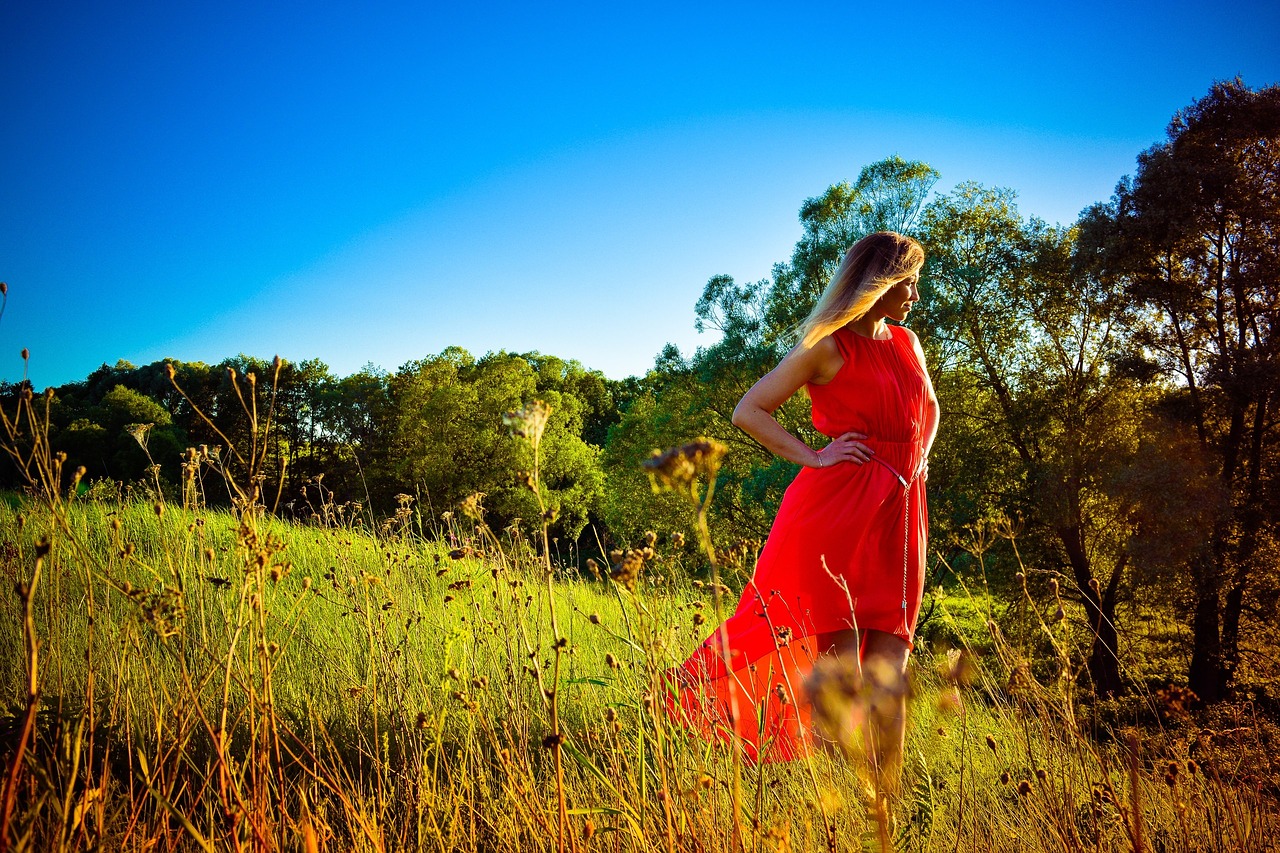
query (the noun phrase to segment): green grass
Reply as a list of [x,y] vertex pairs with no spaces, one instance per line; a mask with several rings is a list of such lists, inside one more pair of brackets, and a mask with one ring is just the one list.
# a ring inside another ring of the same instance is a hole
[[[1066,652],[1065,664],[1037,661],[1040,680],[1009,678],[1028,663],[990,631],[972,679],[948,680],[946,650],[920,647],[911,664],[913,690],[904,794],[879,813],[870,776],[856,760],[820,754],[804,761],[744,768],[735,809],[731,753],[689,737],[651,709],[660,671],[683,660],[712,625],[693,626],[694,610],[710,613],[709,593],[682,579],[627,589],[565,569],[550,582],[528,542],[489,538],[468,522],[451,521],[446,541],[373,537],[361,531],[295,526],[267,519],[126,503],[0,506],[1,566],[11,584],[31,581],[39,540],[51,542],[32,601],[41,693],[33,741],[22,759],[9,835],[14,849],[312,849],[482,851],[553,850],[810,850],[894,847],[905,850],[1269,850],[1277,813],[1263,743],[1271,728],[1257,719],[1226,721],[1210,735],[1140,697],[1103,715],[1079,704],[1071,677],[1071,637],[1045,629]],[[0,656],[8,763],[25,717],[27,672],[20,597],[4,598]],[[962,597],[941,603],[939,637],[972,638],[986,605]],[[542,689],[554,689],[561,732],[566,820],[563,841],[550,707]],[[557,683],[551,602],[565,645]],[[734,811],[742,812],[740,842],[735,842]]]

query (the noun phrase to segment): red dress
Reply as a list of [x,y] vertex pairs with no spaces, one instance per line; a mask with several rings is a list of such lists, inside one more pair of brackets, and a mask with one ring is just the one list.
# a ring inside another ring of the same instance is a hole
[[724,624],[730,663],[726,666],[718,628],[678,670],[674,713],[704,734],[738,741],[752,758],[786,760],[805,753],[809,721],[803,683],[819,651],[819,636],[852,628],[881,630],[911,642],[921,600],[927,527],[924,480],[915,475],[922,460],[928,420],[928,389],[925,370],[905,329],[890,325],[891,339],[869,339],[845,327],[832,334],[845,363],[826,385],[808,385],[814,427],[832,439],[852,430],[866,435],[875,459],[866,463],[845,462],[826,468],[803,467],[787,490],[753,574],[734,613]]

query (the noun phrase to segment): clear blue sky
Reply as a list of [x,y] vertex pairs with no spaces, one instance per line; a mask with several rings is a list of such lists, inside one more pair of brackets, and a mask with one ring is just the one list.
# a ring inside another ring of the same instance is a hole
[[474,352],[535,349],[581,361],[614,377],[643,373],[666,342],[697,347],[692,307],[710,275],[758,279],[791,253],[801,201],[890,154],[928,161],[942,172],[944,189],[963,179],[1014,188],[1024,212],[1067,223],[1091,202],[1105,200],[1141,150],[1162,138],[1168,119],[1219,80],[1240,74],[1252,87],[1280,81],[1280,3],[1002,3],[555,4],[6,2],[0,6],[0,277],[11,289],[0,327],[0,379],[21,378],[20,348],[32,350],[30,377],[38,388],[82,378],[104,361],[219,360],[234,354],[322,359],[343,376],[370,362],[388,369],[458,344]]

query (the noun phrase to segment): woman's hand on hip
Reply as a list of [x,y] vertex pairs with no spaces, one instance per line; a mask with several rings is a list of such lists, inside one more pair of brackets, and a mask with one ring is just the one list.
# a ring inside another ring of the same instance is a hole
[[824,468],[848,461],[862,464],[870,460],[874,452],[861,441],[867,438],[865,434],[854,432],[847,432],[832,440],[829,444],[819,451],[815,451],[815,460],[810,467]]

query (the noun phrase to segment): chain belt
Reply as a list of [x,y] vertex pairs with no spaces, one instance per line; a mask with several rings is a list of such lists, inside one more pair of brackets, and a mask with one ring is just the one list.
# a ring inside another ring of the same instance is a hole
[[919,466],[913,478],[909,481],[891,465],[875,455],[871,455],[871,459],[886,468],[897,479],[904,489],[904,540],[901,606],[904,630],[909,630],[907,623],[907,617],[908,603],[907,599],[908,581],[910,528],[909,511],[910,492],[911,486],[919,473]]

